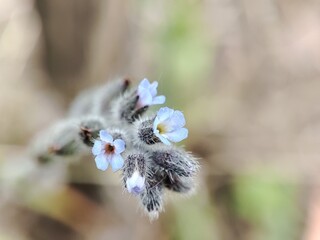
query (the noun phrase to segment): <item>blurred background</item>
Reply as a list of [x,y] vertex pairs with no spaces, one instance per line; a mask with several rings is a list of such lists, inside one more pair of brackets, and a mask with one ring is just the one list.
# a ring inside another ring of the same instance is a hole
[[[316,0],[178,0],[174,1],[120,0],[0,0],[0,240],[110,239],[241,240],[320,240],[320,190],[319,186],[320,152],[320,2]],[[62,160],[46,165],[39,165],[31,156],[28,146],[35,135],[65,116],[70,102],[82,90],[108,81],[119,76],[129,77],[135,84],[145,77],[159,82],[159,93],[167,95],[167,105],[184,111],[190,133],[185,145],[199,157],[202,167],[198,182],[198,191],[190,198],[167,194],[166,210],[157,221],[150,222],[141,212],[135,199],[122,192],[119,175],[99,172],[95,168],[92,157],[75,161]]]

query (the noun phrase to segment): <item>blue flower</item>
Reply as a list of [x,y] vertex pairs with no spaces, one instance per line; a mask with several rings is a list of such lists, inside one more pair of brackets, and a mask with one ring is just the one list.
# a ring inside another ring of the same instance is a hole
[[138,103],[137,104],[138,108],[141,108],[145,106],[149,106],[159,104],[163,104],[165,101],[165,96],[161,95],[162,96],[157,96],[157,92],[158,82],[154,82],[151,84],[145,77],[140,83],[138,87],[137,93],[139,97]]
[[131,177],[126,180],[126,186],[129,193],[133,193],[133,194],[137,195],[143,192],[145,187],[145,178],[140,175],[138,171],[135,171],[132,175]]
[[185,128],[183,128],[185,124],[185,119],[183,113],[180,111],[176,111],[167,107],[163,107],[158,111],[153,124],[153,133],[164,143],[168,145],[171,145],[170,141],[173,142],[179,142],[188,137],[188,130]]
[[120,154],[125,150],[125,142],[121,139],[119,139],[113,140],[113,138],[107,131],[103,130],[102,129],[99,133],[99,135],[101,140],[95,140],[94,145],[92,149],[92,153],[96,156],[95,161],[97,168],[103,171],[104,171],[108,168],[109,162],[111,165],[112,169],[114,172],[122,168],[124,164],[124,160]]

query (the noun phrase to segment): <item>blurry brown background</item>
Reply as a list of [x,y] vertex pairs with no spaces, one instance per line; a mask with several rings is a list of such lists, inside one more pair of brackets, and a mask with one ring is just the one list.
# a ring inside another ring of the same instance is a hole
[[[153,239],[292,240],[296,239],[315,240],[320,239],[320,193],[318,185],[320,164],[320,79],[320,2],[316,0],[179,0],[175,1],[67,0],[1,0],[0,7],[0,240],[93,239]],[[185,147],[201,158],[202,169],[197,193],[189,198],[169,194],[165,213],[152,223],[141,213],[134,198],[122,193],[118,175],[97,172],[90,157],[79,161],[59,161],[48,166],[39,166],[30,156],[28,146],[33,136],[64,116],[73,97],[82,90],[119,76],[128,76],[136,83],[145,77],[159,82],[159,91],[167,96],[168,106],[184,111],[190,133]]]

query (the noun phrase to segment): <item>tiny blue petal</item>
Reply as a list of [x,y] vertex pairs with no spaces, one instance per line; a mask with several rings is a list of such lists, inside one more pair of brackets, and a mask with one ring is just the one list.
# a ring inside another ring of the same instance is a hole
[[121,139],[117,139],[114,141],[115,153],[115,154],[119,154],[122,153],[125,149],[125,142]]
[[150,85],[150,83],[148,79],[146,78],[145,78],[140,82],[139,87],[148,88]]
[[95,140],[94,145],[92,149],[92,153],[95,155],[98,155],[102,152],[103,146],[102,142],[98,140]]
[[120,156],[122,155],[113,154],[115,155],[112,155],[110,163],[112,168],[113,173],[114,172],[119,170],[123,167],[124,163],[124,161],[122,157]]
[[157,98],[157,92],[158,82],[154,81],[156,82],[151,83],[147,80],[149,79],[143,79],[140,83],[137,90],[137,93],[139,97],[138,104],[139,108],[152,105],[160,104],[164,103],[165,99],[164,96],[158,96]]
[[157,117],[159,120],[159,122],[162,122],[169,118],[174,112],[174,110],[167,107],[163,107],[162,109],[161,107],[157,113]]
[[166,138],[173,142],[179,142],[187,138],[188,134],[188,130],[185,128],[182,128],[178,129],[172,132],[168,133],[165,134]]
[[131,193],[135,194],[136,195],[140,194],[143,190],[144,189],[137,186],[136,186],[131,189]]
[[105,171],[108,167],[109,164],[105,155],[104,154],[101,154],[97,155],[95,159],[96,167],[100,170]]
[[165,96],[162,95],[160,96],[155,97],[152,101],[152,105],[163,104],[164,103],[166,99]]
[[156,96],[157,94],[157,92],[158,82],[156,81],[154,82],[153,83],[149,85],[149,90],[152,96]]
[[180,111],[174,111],[168,119],[163,122],[164,126],[165,125],[168,132],[173,131],[177,129],[182,128],[185,124],[186,123],[185,120],[183,113]]
[[157,131],[159,134],[159,130],[158,132],[157,127],[160,122],[159,118],[156,116],[153,123],[153,132],[156,134]]
[[151,93],[147,90],[143,90],[139,92],[139,102],[141,106],[148,106],[152,104],[152,97]]
[[129,193],[138,194],[139,194],[144,190],[145,186],[145,178],[140,175],[139,172],[135,171],[132,175],[132,176],[127,179],[126,182],[126,186]]
[[159,137],[159,138],[161,141],[162,142],[167,145],[171,145],[170,141],[164,136],[160,134]]
[[113,141],[113,137],[105,130],[101,130],[99,133],[100,139],[105,142],[108,143],[112,143]]

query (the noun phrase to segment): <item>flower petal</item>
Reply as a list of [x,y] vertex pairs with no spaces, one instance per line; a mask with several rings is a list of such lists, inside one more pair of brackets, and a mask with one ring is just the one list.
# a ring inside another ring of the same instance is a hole
[[164,103],[165,99],[164,96],[157,97],[157,92],[158,82],[156,81],[152,83],[150,83],[148,79],[143,79],[140,83],[137,90],[137,93],[139,97],[139,100],[137,105],[138,107],[139,108],[156,104],[160,104]]
[[145,178],[139,175],[139,176],[136,181],[136,186],[140,188],[140,189],[143,188],[144,188],[145,182]]
[[103,143],[101,141],[97,140],[96,139],[92,148],[92,153],[95,155],[100,155],[98,154],[102,153],[103,147]]
[[170,118],[169,118],[162,123],[166,126],[166,128],[167,132],[171,132],[176,130],[177,129],[182,128],[186,123],[183,113],[180,111],[174,111]]
[[159,134],[159,130],[158,132],[157,127],[160,122],[160,121],[158,117],[155,117],[153,124],[153,131],[155,134],[156,130]]
[[138,89],[140,87],[145,88],[149,88],[150,84],[149,80],[146,78],[144,78],[139,84]]
[[113,137],[105,130],[100,130],[99,135],[101,140],[107,143],[112,143],[113,141]]
[[184,128],[181,128],[177,130],[169,133],[164,134],[164,138],[165,137],[171,141],[174,142],[179,142],[188,137],[188,129]]
[[161,104],[163,104],[164,103],[166,99],[165,96],[161,95],[162,96],[158,96],[154,98],[153,97],[152,104],[152,105]]
[[175,111],[171,118],[176,124],[177,125],[180,127],[183,127],[186,123],[184,115],[181,111]]
[[119,154],[122,153],[125,149],[125,142],[121,139],[117,139],[114,141],[115,153],[115,154]]
[[168,141],[168,139],[166,137],[159,133],[159,131],[153,133],[162,141],[160,142],[162,142],[167,145],[171,145],[170,141]]
[[96,167],[101,170],[104,171],[108,168],[108,164],[109,164],[108,162],[105,154],[100,154],[98,155],[97,155],[95,159]]
[[114,154],[111,159],[110,163],[112,167],[112,171],[114,172],[122,168],[124,164],[124,161],[121,155],[115,154]]
[[139,194],[144,190],[145,186],[145,178],[141,176],[140,175],[138,171],[135,171],[131,177],[127,179],[126,184],[127,189],[129,193],[138,194]]
[[149,90],[150,92],[153,97],[154,97],[158,94],[157,93],[158,82],[157,81],[153,82],[151,85],[150,83]]
[[152,103],[152,96],[150,92],[146,89],[143,90],[139,91],[138,90],[139,99],[138,101],[138,105],[142,107],[151,105]]
[[141,188],[137,186],[136,186],[131,189],[131,193],[135,194],[136,195],[137,195],[143,192],[144,188]]
[[169,118],[174,112],[174,110],[167,107],[163,107],[162,109],[161,107],[157,113],[157,115],[159,122],[162,122]]
[[[131,186],[137,185],[136,184],[137,179],[138,181],[139,176],[139,172],[138,171],[134,171],[131,177],[129,178],[128,179]],[[131,184],[132,183],[134,184]]]

